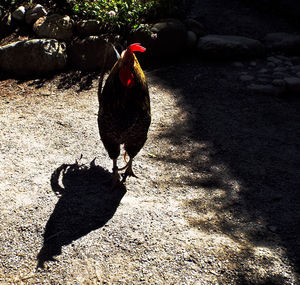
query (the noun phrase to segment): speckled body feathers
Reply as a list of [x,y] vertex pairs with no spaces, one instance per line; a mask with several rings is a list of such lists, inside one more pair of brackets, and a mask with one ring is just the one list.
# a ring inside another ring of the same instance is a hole
[[116,159],[120,153],[120,145],[123,144],[128,155],[132,158],[140,151],[146,141],[151,118],[149,92],[145,76],[134,54],[134,64],[132,70],[134,77],[135,84],[130,88],[125,87],[121,82],[118,75],[119,69],[122,63],[122,58],[119,59],[113,67],[102,91],[99,89],[98,95],[99,99],[99,106],[98,123],[100,136],[105,148],[112,159]]

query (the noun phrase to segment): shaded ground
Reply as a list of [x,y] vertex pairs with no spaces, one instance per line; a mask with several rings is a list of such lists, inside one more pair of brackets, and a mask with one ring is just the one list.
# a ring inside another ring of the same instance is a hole
[[233,0],[228,1],[218,0],[212,1],[206,0],[195,1],[194,7],[190,11],[190,15],[205,25],[209,33],[214,34],[224,34],[244,36],[260,40],[263,39],[266,33],[285,31],[285,32],[298,32],[300,25],[299,17],[292,17],[292,12],[286,14],[286,8],[289,6],[299,10],[299,4],[293,3],[290,0],[284,7],[276,1],[269,1]]
[[[299,98],[289,96],[282,98],[264,96],[246,90],[238,78],[242,69],[228,63],[216,64],[201,62],[193,58],[147,68],[146,74],[149,80],[153,119],[147,143],[135,160],[134,169],[139,179],[130,178],[124,187],[111,191],[109,187],[111,164],[99,138],[97,123],[97,73],[86,74],[78,72],[61,74],[50,79],[25,81],[7,80],[0,82],[0,152],[1,156],[0,187],[0,283],[56,284],[119,283],[138,284],[299,284],[299,177]],[[266,60],[257,60],[257,68],[264,67]]]

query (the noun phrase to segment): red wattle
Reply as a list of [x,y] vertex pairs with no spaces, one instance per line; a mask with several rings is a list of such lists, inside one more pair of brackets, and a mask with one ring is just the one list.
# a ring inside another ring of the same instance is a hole
[[124,86],[128,88],[132,87],[134,82],[134,78],[133,74],[129,71],[123,68],[121,68],[119,72],[119,78],[121,82]]

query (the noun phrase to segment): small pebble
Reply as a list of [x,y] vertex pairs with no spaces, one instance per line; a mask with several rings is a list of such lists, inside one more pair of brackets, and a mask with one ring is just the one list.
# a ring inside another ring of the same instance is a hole
[[292,66],[291,69],[292,70],[296,72],[298,72],[299,71],[300,73],[300,65],[294,65],[296,66]]
[[243,71],[239,73],[242,75],[248,75],[248,72],[247,71]]
[[278,67],[274,68],[275,73],[276,72],[280,72],[285,71],[288,69],[285,67]]
[[277,231],[277,227],[272,225],[269,225],[268,228],[271,232],[276,232]]
[[272,62],[268,62],[267,66],[268,65],[270,67],[276,67],[276,64]]
[[242,75],[241,77],[240,75],[240,80],[244,82],[246,81],[250,81],[254,79],[254,76],[248,75]]
[[257,80],[258,82],[263,83],[267,83],[271,80],[269,78],[263,77],[259,77]]
[[294,65],[289,61],[286,61],[285,63],[284,61],[284,65],[290,67]]
[[268,69],[264,68],[261,69],[257,72],[261,73],[264,73],[268,72]]
[[240,62],[234,62],[233,65],[234,67],[238,67],[239,68],[244,67],[244,64]]
[[285,61],[289,60],[289,58],[285,56],[281,55],[278,55],[275,57],[281,60]]
[[267,58],[268,61],[273,63],[278,64],[282,63],[283,62],[279,59],[275,57],[272,56]]
[[285,80],[281,79],[274,79],[272,82],[273,85],[276,86],[281,87],[285,87],[286,85],[286,84]]
[[282,72],[277,72],[279,71],[275,72],[274,72],[272,76],[275,78],[282,78],[286,77],[286,74]]
[[278,95],[283,92],[282,88],[277,87],[270,84],[249,84],[247,88],[258,93],[261,93],[271,95]]

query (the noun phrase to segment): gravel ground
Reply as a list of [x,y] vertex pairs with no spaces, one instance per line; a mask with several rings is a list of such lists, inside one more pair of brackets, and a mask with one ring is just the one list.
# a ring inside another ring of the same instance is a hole
[[[135,160],[134,169],[139,178],[129,178],[125,186],[111,191],[110,186],[111,163],[100,141],[97,126],[97,75],[83,76],[80,83],[69,79],[80,78],[72,73],[63,74],[47,80],[32,80],[24,82],[13,80],[2,81],[0,90],[1,138],[0,205],[1,209],[0,252],[2,263],[0,269],[0,283],[50,284],[121,283],[133,284],[297,284],[299,257],[299,176],[296,172],[299,160],[299,99],[292,97],[276,98],[248,92],[239,80],[240,69],[230,64],[215,65],[193,61],[174,64],[146,71],[151,93],[153,119],[147,143]],[[91,90],[78,90],[87,84]]]
[[[110,185],[112,164],[99,139],[97,123],[97,74],[73,72],[58,75],[53,78],[23,81],[9,80],[0,81],[0,153],[1,157],[0,174],[0,284],[299,284],[300,261],[299,228],[299,168],[300,164],[299,149],[299,96],[288,94],[278,97],[259,94],[247,89],[239,79],[242,72],[249,72],[249,61],[238,68],[230,63],[216,64],[198,61],[193,58],[147,68],[146,73],[149,81],[153,118],[147,143],[135,160],[133,168],[139,179],[129,178],[127,184],[112,191]],[[279,19],[269,18],[242,8],[238,1],[231,0],[224,11],[220,1],[203,1],[193,10],[212,32],[262,37],[266,32],[293,30],[290,26]],[[267,66],[267,60],[261,59],[256,65],[260,68]]]

